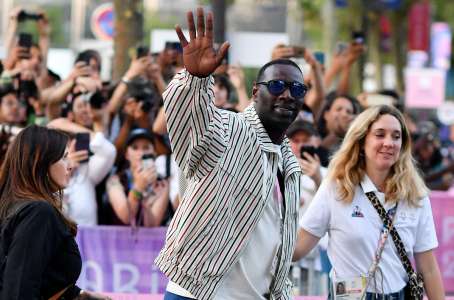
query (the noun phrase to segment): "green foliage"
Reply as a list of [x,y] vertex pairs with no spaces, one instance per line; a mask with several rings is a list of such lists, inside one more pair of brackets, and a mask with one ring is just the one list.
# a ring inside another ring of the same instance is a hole
[[175,25],[179,22],[178,21],[177,17],[162,18],[159,14],[159,12],[145,12],[144,17],[144,44],[146,45],[150,45],[152,41],[151,40],[151,31],[155,29],[173,29]]

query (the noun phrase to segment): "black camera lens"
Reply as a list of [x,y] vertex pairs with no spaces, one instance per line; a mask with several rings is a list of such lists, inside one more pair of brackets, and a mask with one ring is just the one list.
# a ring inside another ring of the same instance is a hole
[[91,96],[89,100],[90,106],[93,108],[98,109],[102,108],[103,105],[106,101],[105,97],[102,95],[101,91],[97,91],[92,95]]
[[152,107],[153,106],[151,101],[147,99],[142,99],[144,100],[138,100],[142,102],[142,104],[141,108],[143,112],[147,113],[151,111]]

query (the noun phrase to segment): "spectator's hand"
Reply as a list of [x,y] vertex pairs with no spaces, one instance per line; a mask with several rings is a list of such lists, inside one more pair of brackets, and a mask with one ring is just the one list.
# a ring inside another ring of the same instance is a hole
[[147,198],[145,202],[145,207],[150,208],[156,200],[160,198],[165,196],[168,197],[169,193],[169,184],[168,180],[158,180],[154,183],[153,188],[153,195]]
[[317,183],[318,186],[321,181],[320,165],[320,160],[317,154],[313,156],[308,153],[304,152],[303,155],[304,157],[298,159],[304,174],[310,177],[313,181]]
[[76,298],[75,300],[111,300],[113,299],[109,297],[98,293],[83,290]]
[[49,36],[51,32],[51,29],[47,14],[42,10],[38,11],[42,16],[37,22],[37,27],[40,38],[46,37],[50,37]]
[[154,62],[149,65],[147,69],[147,74],[150,80],[154,82],[159,82],[157,81],[163,80],[161,67],[158,63]]
[[358,60],[358,59],[366,50],[366,49],[365,45],[357,43],[351,43],[345,52],[345,62],[347,65],[351,65]]
[[146,114],[142,109],[143,102],[138,102],[133,98],[128,98],[124,106],[123,111],[126,115],[129,118],[135,121],[139,120],[140,119]]
[[282,44],[278,44],[273,48],[271,56],[272,61],[273,60],[283,58],[288,58],[295,57],[296,55],[295,48]]
[[313,70],[314,70],[318,68],[322,69],[322,66],[315,58],[313,54],[310,50],[306,48],[303,55],[304,60],[310,65]]
[[70,143],[68,150],[68,159],[73,172],[79,167],[81,162],[85,161],[89,158],[89,154],[88,150],[82,150],[76,151],[75,147],[76,143],[76,139],[73,139]]
[[150,55],[135,59],[132,60],[129,68],[125,74],[125,78],[131,79],[140,75],[145,75],[146,71],[150,66],[152,62],[152,59]]
[[20,64],[20,79],[24,81],[34,81],[37,77],[36,71],[32,69],[32,67],[29,60],[22,60]]
[[75,81],[76,84],[79,91],[83,93],[89,92],[93,93],[102,88],[102,82],[91,77],[77,77]]
[[10,19],[10,24],[17,26],[18,22],[18,16],[21,11],[24,8],[19,6],[12,9],[9,15]]
[[227,73],[232,84],[236,90],[240,89],[245,88],[245,75],[243,69],[238,65],[230,65],[228,68]]
[[91,67],[89,66],[84,62],[80,61],[75,64],[71,72],[68,77],[68,81],[69,80],[75,81],[78,77],[89,77],[91,74]]
[[139,158],[139,161],[133,169],[132,171],[133,177],[134,186],[138,191],[143,192],[147,189],[148,186],[154,184],[157,180],[157,174],[156,167],[154,163],[149,166],[150,167],[144,168],[143,169],[141,158]]
[[29,49],[27,48],[22,47],[18,46],[14,46],[11,50],[10,54],[8,56],[4,61],[4,68],[7,70],[18,73],[21,71],[18,69],[18,65],[17,62],[24,59],[29,59],[31,56]]
[[227,53],[229,46],[229,42],[224,42],[217,53],[213,50],[213,17],[212,13],[208,13],[206,19],[206,25],[205,27],[204,13],[203,8],[197,8],[197,34],[192,11],[187,13],[187,19],[190,38],[190,42],[187,41],[179,25],[176,26],[176,31],[183,49],[183,63],[188,72],[194,76],[203,78],[208,76],[213,73],[222,62]]

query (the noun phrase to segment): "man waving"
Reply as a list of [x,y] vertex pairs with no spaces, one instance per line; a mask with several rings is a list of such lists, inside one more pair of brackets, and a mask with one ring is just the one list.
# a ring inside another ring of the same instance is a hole
[[253,88],[253,103],[240,115],[214,107],[213,79],[211,75],[220,64],[230,44],[224,43],[218,52],[213,50],[213,18],[210,12],[206,17],[201,7],[197,11],[197,26],[191,11],[187,15],[190,39],[188,43],[180,27],[176,25],[176,31],[183,49],[184,70],[175,76],[164,94],[166,120],[172,147],[177,162],[188,182],[188,187],[167,232],[166,244],[155,262],[169,279],[165,299],[290,299],[290,283],[287,277],[295,243],[297,226],[301,169],[289,146],[285,131],[295,118],[302,107],[307,89],[303,82],[302,72],[296,64],[289,60],[275,60],[264,65],[260,70]]

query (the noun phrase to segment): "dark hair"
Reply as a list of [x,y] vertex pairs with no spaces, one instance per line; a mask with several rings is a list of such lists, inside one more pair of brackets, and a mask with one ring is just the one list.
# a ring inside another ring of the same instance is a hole
[[326,137],[328,135],[328,131],[325,118],[324,117],[325,112],[330,110],[335,101],[339,98],[344,98],[350,101],[352,105],[353,109],[353,113],[356,115],[360,113],[361,111],[360,105],[358,100],[352,96],[351,95],[343,94],[338,94],[334,91],[328,94],[325,99],[325,103],[319,115],[319,117],[317,121],[317,128],[319,133],[322,138]]
[[388,89],[384,89],[378,92],[381,95],[389,96],[393,98],[395,101],[393,104],[399,111],[404,112],[405,108],[403,101],[402,101],[400,96],[396,90]]
[[91,59],[95,59],[96,60],[98,65],[98,69],[97,71],[101,72],[101,57],[98,51],[90,49],[88,49],[79,53],[78,54],[75,60],[75,63],[82,61],[87,63],[88,64]]
[[2,101],[3,97],[9,94],[13,94],[17,95],[17,91],[14,86],[12,82],[6,82],[8,83],[4,83],[0,84],[0,104]]
[[303,75],[303,74],[300,68],[296,63],[291,60],[287,59],[277,59],[269,62],[262,66],[258,72],[256,80],[258,82],[262,81],[263,75],[266,69],[271,66],[278,64],[283,65],[288,65],[293,66],[298,69],[299,72]]
[[232,85],[228,77],[229,76],[227,76],[223,74],[215,74],[214,76],[213,74],[215,84],[217,84],[226,89],[227,91],[227,99],[230,99],[230,96],[232,92]]
[[68,136],[59,131],[36,125],[31,125],[20,132],[9,147],[7,151],[5,159],[0,172],[0,220],[3,220],[7,217],[9,209],[13,203],[26,200],[45,201],[53,206],[69,228],[71,233],[75,236],[77,232],[77,227],[75,223],[64,216],[62,209],[62,197],[63,193],[60,187],[51,178],[48,174],[50,166],[58,161],[63,157],[68,141]]
[[313,123],[309,122],[305,120],[298,119],[293,122],[288,128],[286,132],[287,137],[292,138],[295,134],[299,132],[303,132],[310,136],[318,136],[318,133]]

